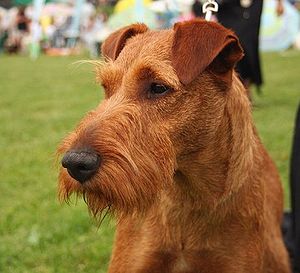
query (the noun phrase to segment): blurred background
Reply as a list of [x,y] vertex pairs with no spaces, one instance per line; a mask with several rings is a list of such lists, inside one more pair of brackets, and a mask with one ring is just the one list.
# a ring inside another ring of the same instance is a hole
[[[56,196],[58,167],[55,161],[56,148],[65,135],[73,129],[75,125],[86,112],[99,104],[103,97],[102,88],[95,83],[93,67],[88,65],[78,66],[75,61],[101,58],[100,46],[103,41],[114,30],[134,22],[143,22],[153,29],[161,29],[170,27],[177,21],[189,20],[199,15],[193,0],[118,0],[64,0],[60,1],[44,0],[0,0],[0,150],[2,154],[0,161],[0,272],[67,272],[106,272],[113,241],[114,221],[107,217],[100,228],[88,214],[85,204],[82,200],[75,200],[69,205],[59,203]],[[300,28],[299,1],[282,1],[284,9],[280,17],[276,13],[276,0],[265,0],[261,17],[259,43],[261,67],[265,83],[257,88],[251,85],[254,120],[260,135],[264,143],[278,167],[285,190],[285,208],[290,210],[290,159],[296,112],[300,99]],[[247,12],[242,15],[247,18]]]
[[[28,55],[35,59],[41,54],[53,56],[75,55],[85,53],[94,58],[99,56],[101,50],[99,46],[110,33],[120,27],[136,22],[144,22],[152,29],[160,29],[169,27],[178,21],[188,20],[198,15],[197,7],[193,7],[197,1],[189,0],[122,0],[118,1],[114,0],[0,0],[0,52],[5,52],[9,54],[17,54]],[[278,19],[274,7],[277,0],[265,0],[264,9],[261,20],[261,27],[260,48],[264,51],[284,50],[292,47],[300,49],[299,18],[298,9],[300,5],[298,1],[284,1],[284,14]],[[242,0],[247,2],[252,0]]]

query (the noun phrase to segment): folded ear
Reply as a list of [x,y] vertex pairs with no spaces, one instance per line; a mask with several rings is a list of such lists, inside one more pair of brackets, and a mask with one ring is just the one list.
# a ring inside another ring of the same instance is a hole
[[124,27],[114,32],[106,39],[102,45],[101,50],[103,56],[110,59],[115,60],[118,56],[124,47],[126,43],[127,39],[128,39],[138,34],[146,32],[149,28],[144,24],[133,24],[126,27]]
[[231,84],[232,74],[232,70],[235,65],[243,56],[243,51],[237,38],[233,32],[216,23],[195,19],[197,20],[188,21],[175,24],[174,29],[174,37],[171,56],[172,60],[172,64],[180,80],[183,84],[187,84],[194,80],[198,75],[206,69],[208,69],[219,76],[225,81]]

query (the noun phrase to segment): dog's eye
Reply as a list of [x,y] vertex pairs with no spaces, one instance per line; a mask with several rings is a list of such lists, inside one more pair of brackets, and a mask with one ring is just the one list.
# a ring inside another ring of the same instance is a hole
[[156,83],[152,83],[150,87],[150,97],[154,97],[161,96],[168,92],[170,89],[171,88],[165,85]]

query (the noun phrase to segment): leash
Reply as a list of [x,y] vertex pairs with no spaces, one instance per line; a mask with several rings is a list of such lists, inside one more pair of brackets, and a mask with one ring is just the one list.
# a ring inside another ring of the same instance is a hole
[[213,12],[218,12],[218,5],[216,1],[214,0],[207,0],[207,2],[203,4],[202,10],[205,15],[205,20],[210,22],[211,18]]

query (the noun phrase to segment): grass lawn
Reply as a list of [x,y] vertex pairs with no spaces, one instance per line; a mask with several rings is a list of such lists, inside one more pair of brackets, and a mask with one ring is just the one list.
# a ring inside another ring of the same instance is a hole
[[[0,162],[0,272],[24,273],[49,272],[67,273],[74,272],[106,272],[113,239],[113,225],[107,218],[99,229],[88,214],[84,203],[80,199],[76,206],[60,205],[56,198],[57,168],[54,163],[56,147],[60,141],[75,125],[86,111],[96,106],[102,98],[101,89],[95,84],[91,66],[82,66],[77,69],[69,64],[81,58],[77,57],[53,58],[43,56],[34,63],[27,58],[15,56],[0,56],[0,150],[2,154]],[[263,89],[264,94],[260,97],[255,96],[254,117],[263,141],[277,164],[285,187],[286,199],[286,206],[288,206],[288,168],[292,134],[296,108],[300,98],[299,66],[300,60],[300,52],[291,51],[284,54],[264,54],[263,59],[266,84]]]

